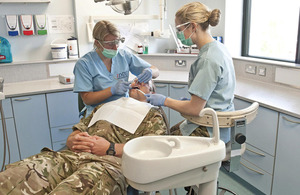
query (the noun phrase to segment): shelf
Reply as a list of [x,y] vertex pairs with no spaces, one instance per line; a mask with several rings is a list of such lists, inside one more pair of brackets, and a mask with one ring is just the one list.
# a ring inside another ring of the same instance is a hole
[[10,63],[0,63],[0,67],[3,66],[9,66],[18,65],[35,64],[51,64],[60,63],[71,62],[75,62],[79,59],[65,59],[61,60],[48,60],[32,61],[18,61],[14,62],[14,61]]
[[51,0],[0,0],[0,3],[50,3]]

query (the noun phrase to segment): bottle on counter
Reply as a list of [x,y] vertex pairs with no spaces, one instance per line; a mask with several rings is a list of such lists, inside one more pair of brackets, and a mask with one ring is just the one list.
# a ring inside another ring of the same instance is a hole
[[147,39],[145,39],[144,42],[144,47],[143,54],[148,54],[148,50],[149,44]]
[[67,40],[68,53],[69,59],[77,59],[78,57],[78,49],[77,42],[77,38],[76,38],[72,36],[72,37]]
[[136,53],[141,54],[143,54],[144,50],[143,48],[143,44],[141,43],[139,43],[138,46],[138,52]]

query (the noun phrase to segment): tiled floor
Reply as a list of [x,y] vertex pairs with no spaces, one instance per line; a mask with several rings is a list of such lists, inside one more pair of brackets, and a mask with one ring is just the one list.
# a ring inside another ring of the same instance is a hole
[[[222,187],[227,188],[239,195],[262,195],[264,194],[254,188],[250,185],[239,178],[239,177],[232,173],[228,173],[227,171],[222,168],[221,169],[219,173],[219,177],[218,182],[219,180],[219,186]],[[185,195],[186,193],[186,191],[182,188],[178,188],[177,191],[177,195]],[[169,191],[167,190],[163,191],[160,191],[161,195],[169,195]],[[225,195],[229,194],[231,193],[226,192]],[[173,191],[173,195],[175,194]]]

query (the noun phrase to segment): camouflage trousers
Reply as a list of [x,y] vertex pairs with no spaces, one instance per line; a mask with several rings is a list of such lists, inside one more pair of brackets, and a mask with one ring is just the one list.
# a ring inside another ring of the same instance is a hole
[[46,148],[44,148],[41,153],[6,166],[6,170],[0,173],[0,194],[10,194],[14,195],[25,194],[34,194],[38,195],[43,194],[61,195],[72,194],[90,194],[104,195],[113,194],[126,194],[126,182],[121,170],[121,159],[113,156],[104,156],[100,157],[89,153],[75,153],[69,150],[64,150],[60,152],[56,152]]
[[[191,134],[190,136],[195,136],[206,137],[210,137],[209,133],[206,128],[205,126],[198,126]],[[182,135],[181,131],[180,130],[180,124],[184,121],[182,121],[170,128],[170,134],[173,135]]]

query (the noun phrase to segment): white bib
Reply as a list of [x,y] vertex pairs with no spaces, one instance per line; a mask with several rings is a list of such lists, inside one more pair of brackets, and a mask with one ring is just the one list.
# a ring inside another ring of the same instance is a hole
[[119,99],[111,102],[109,102],[100,107],[94,114],[88,126],[89,127],[93,125],[96,122],[100,120],[105,120],[127,131],[132,134],[134,134],[137,129],[149,111],[151,109],[152,105],[148,103],[139,101],[129,97],[130,98],[123,97]]

